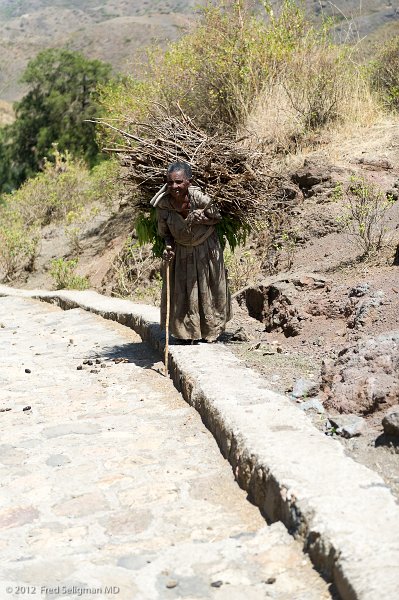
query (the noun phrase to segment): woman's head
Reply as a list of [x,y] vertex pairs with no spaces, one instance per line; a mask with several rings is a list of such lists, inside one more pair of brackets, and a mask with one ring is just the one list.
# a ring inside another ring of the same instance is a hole
[[179,171],[183,171],[184,174],[186,178],[187,179],[191,181],[192,177],[192,171],[191,166],[187,163],[183,161],[177,161],[175,162],[170,164],[167,169],[167,175],[168,175],[173,172]]
[[192,171],[190,165],[184,161],[171,163],[167,170],[167,186],[169,194],[175,199],[181,201],[186,197],[192,178]]

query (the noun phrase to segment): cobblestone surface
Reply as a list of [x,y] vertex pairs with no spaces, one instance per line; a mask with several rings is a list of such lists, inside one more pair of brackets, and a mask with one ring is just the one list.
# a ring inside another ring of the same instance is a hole
[[0,598],[106,598],[122,600],[192,599],[251,600],[270,598],[289,600],[322,600],[330,597],[327,587],[280,522],[268,527],[257,509],[248,502],[234,480],[229,464],[223,459],[210,433],[205,429],[198,414],[184,402],[169,380],[160,375],[159,357],[130,330],[77,309],[64,312],[53,306],[21,298],[0,298],[0,418],[2,424],[0,446],[0,549],[1,571]]

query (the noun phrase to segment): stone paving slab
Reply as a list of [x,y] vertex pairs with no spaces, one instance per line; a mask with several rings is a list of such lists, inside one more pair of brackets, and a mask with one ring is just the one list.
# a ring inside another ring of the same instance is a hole
[[[301,540],[313,562],[329,581],[333,581],[343,599],[374,600],[378,598],[396,598],[399,587],[399,508],[389,489],[380,476],[346,456],[342,445],[316,430],[305,415],[286,398],[267,389],[265,380],[244,365],[221,344],[188,347],[170,346],[170,374],[175,384],[189,403],[197,409],[205,423],[217,440],[224,455],[232,464],[236,479],[271,522],[282,521],[293,535]],[[156,348],[162,351],[164,339],[157,323],[158,309],[102,296],[94,292],[52,292],[20,291],[2,287],[0,294],[30,296],[58,304],[65,309],[78,306],[129,326]]]
[[205,428],[198,413],[184,401],[169,379],[159,374],[159,356],[131,330],[76,308],[65,312],[51,305],[25,298],[0,297],[0,425],[0,598],[89,599],[152,600],[176,599],[259,600],[269,598],[280,600],[326,600],[331,597],[327,586],[281,523],[267,526],[258,509],[247,501],[209,431]]

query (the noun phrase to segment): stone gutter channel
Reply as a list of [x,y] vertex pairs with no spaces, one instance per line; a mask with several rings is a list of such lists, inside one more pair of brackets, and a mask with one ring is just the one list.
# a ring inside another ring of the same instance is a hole
[[[267,389],[262,377],[247,367],[221,344],[194,346],[169,346],[169,371],[175,385],[188,403],[196,409],[215,438],[225,458],[230,462],[239,485],[247,491],[250,500],[257,505],[269,522],[282,521],[293,536],[301,540],[314,565],[327,580],[333,582],[342,600],[397,599],[399,587],[399,507],[389,489],[380,476],[347,456],[341,444],[318,431],[306,416],[284,396]],[[155,349],[163,353],[165,337],[159,326],[159,309],[101,295],[91,291],[61,291],[53,292],[19,290],[0,285],[0,296],[22,296],[56,304],[65,310],[81,308],[131,328]]]

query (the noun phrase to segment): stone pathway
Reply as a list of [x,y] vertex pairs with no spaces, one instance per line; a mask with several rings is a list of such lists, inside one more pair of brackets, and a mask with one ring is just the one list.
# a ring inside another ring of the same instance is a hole
[[229,464],[223,459],[211,434],[205,429],[196,411],[190,408],[163,375],[159,357],[129,329],[78,309],[64,312],[54,306],[22,298],[0,298],[0,419],[2,424],[0,446],[0,598],[38,598],[49,599],[101,598],[125,600],[191,599],[254,600],[269,598],[285,600],[323,600],[331,597],[325,584],[280,522],[268,527],[257,509],[250,504],[234,480]]

